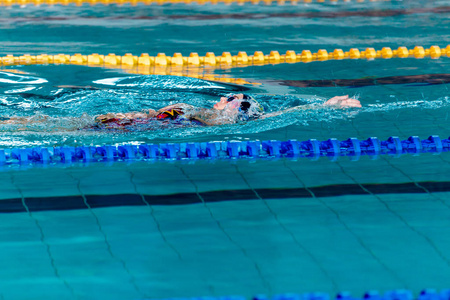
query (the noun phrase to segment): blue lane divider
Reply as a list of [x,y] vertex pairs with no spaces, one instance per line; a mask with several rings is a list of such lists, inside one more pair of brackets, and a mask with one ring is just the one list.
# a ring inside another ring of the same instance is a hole
[[[369,291],[365,293],[363,297],[353,297],[350,293],[346,292],[338,293],[334,299],[337,300],[450,300],[450,289],[446,289],[439,292],[433,289],[425,289],[419,294],[417,298],[414,298],[413,293],[408,290],[400,289],[398,290],[389,291],[384,294],[381,294],[377,291]],[[334,298],[326,293],[315,293],[297,294],[291,293],[289,294],[280,294],[269,297],[265,295],[257,295],[252,298],[252,300],[329,300]],[[182,298],[170,298],[170,300],[247,300],[247,298],[243,296],[225,296],[221,297],[204,297]]]
[[231,159],[246,158],[250,159],[288,157],[307,157],[314,159],[324,156],[334,160],[341,156],[347,156],[356,161],[362,155],[376,156],[384,154],[399,155],[407,153],[415,154],[424,153],[450,151],[450,139],[442,139],[438,136],[433,135],[426,139],[422,140],[413,135],[406,140],[401,140],[395,136],[391,136],[385,142],[375,137],[371,137],[366,140],[360,140],[356,138],[352,138],[342,141],[333,138],[323,141],[312,139],[305,141],[290,140],[286,141],[271,140],[265,141],[232,141],[191,143],[174,143],[113,146],[111,145],[97,146],[24,148],[0,149],[0,164],[19,164],[60,162],[62,163],[148,159],[153,160],[177,160],[218,159]]
[[[355,297],[347,292],[342,292],[337,294],[334,300],[450,300],[450,289],[446,289],[439,292],[433,289],[426,289],[421,291],[419,295],[415,298],[410,290],[400,289],[386,292],[387,293],[382,294],[377,291],[369,291],[364,294],[363,297]],[[300,294],[290,293],[288,294],[280,294],[269,297],[262,294],[253,296],[252,300],[330,300],[334,298],[326,293],[312,293]],[[222,297],[203,297],[181,298],[176,298],[164,299],[167,300],[247,300],[247,298],[243,296],[224,296]]]

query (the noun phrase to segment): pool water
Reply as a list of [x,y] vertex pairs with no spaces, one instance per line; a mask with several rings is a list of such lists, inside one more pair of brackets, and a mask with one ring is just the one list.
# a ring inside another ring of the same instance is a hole
[[[130,299],[263,294],[351,291],[355,297],[370,289],[385,291],[404,287],[417,293],[424,288],[450,288],[450,206],[449,153],[329,159],[291,159],[239,160],[106,162],[36,165],[0,165],[1,256],[0,293],[3,299]],[[416,59],[342,60],[201,70],[197,75],[212,74],[220,78],[240,78],[249,83],[240,85],[183,76],[143,75],[132,70],[81,65],[4,65],[0,67],[0,117],[20,116],[39,121],[31,124],[0,124],[0,148],[47,146],[111,145],[174,142],[194,142],[241,140],[337,139],[399,136],[402,140],[412,135],[448,137],[449,95],[449,57]],[[441,1],[405,1],[317,3],[292,5],[186,4],[102,6],[26,6],[0,7],[2,55],[77,53],[156,54],[223,52],[288,51],[364,48],[431,46],[446,47],[449,43],[449,2]],[[174,128],[136,128],[127,132],[83,130],[91,125],[95,115],[111,112],[139,111],[180,102],[210,108],[220,96],[242,92],[253,95],[269,113],[299,105],[312,105],[314,109],[293,111],[274,118],[221,126]],[[347,94],[362,101],[361,109],[338,109],[320,106],[327,98]],[[60,87],[70,85],[83,88]]]

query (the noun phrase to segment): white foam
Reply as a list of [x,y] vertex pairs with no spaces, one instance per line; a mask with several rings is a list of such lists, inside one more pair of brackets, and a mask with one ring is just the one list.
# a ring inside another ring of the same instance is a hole
[[32,90],[33,90],[37,87],[32,86],[30,87],[25,87],[25,88],[9,90],[4,92],[5,94],[9,94],[20,93]]
[[3,83],[24,84],[38,84],[47,83],[48,81],[42,78],[39,78],[30,76],[26,76],[18,75],[0,71],[0,76],[5,76],[4,78],[0,77],[0,82]]

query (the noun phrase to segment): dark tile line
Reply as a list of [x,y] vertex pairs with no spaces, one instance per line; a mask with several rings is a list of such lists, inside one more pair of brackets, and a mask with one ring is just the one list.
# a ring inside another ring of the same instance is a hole
[[[205,202],[215,202],[245,200],[259,200],[254,191],[263,199],[312,198],[311,194],[308,189],[318,198],[343,196],[348,195],[367,195],[365,189],[374,194],[412,194],[440,192],[446,192],[450,191],[450,182],[418,182],[425,190],[412,183],[374,184],[345,184],[303,188],[263,189],[254,189],[215,191],[199,193]],[[96,195],[86,195],[87,204],[92,208],[127,206],[164,205],[168,206],[173,205],[186,205],[190,204],[201,203],[197,193],[179,193],[170,195],[144,195],[145,202],[140,195],[134,194]],[[64,210],[88,209],[82,196],[63,196],[59,197],[31,197],[25,198],[25,203],[29,210],[34,212],[41,211]],[[26,212],[24,207],[20,198],[12,198],[10,199],[0,200],[0,213],[5,213]]]

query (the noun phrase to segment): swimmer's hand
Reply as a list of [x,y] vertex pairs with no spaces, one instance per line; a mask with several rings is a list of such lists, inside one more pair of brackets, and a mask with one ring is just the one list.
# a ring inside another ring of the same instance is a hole
[[347,95],[343,96],[336,96],[330,99],[323,104],[327,106],[345,107],[362,107],[360,101],[356,99],[351,98]]

